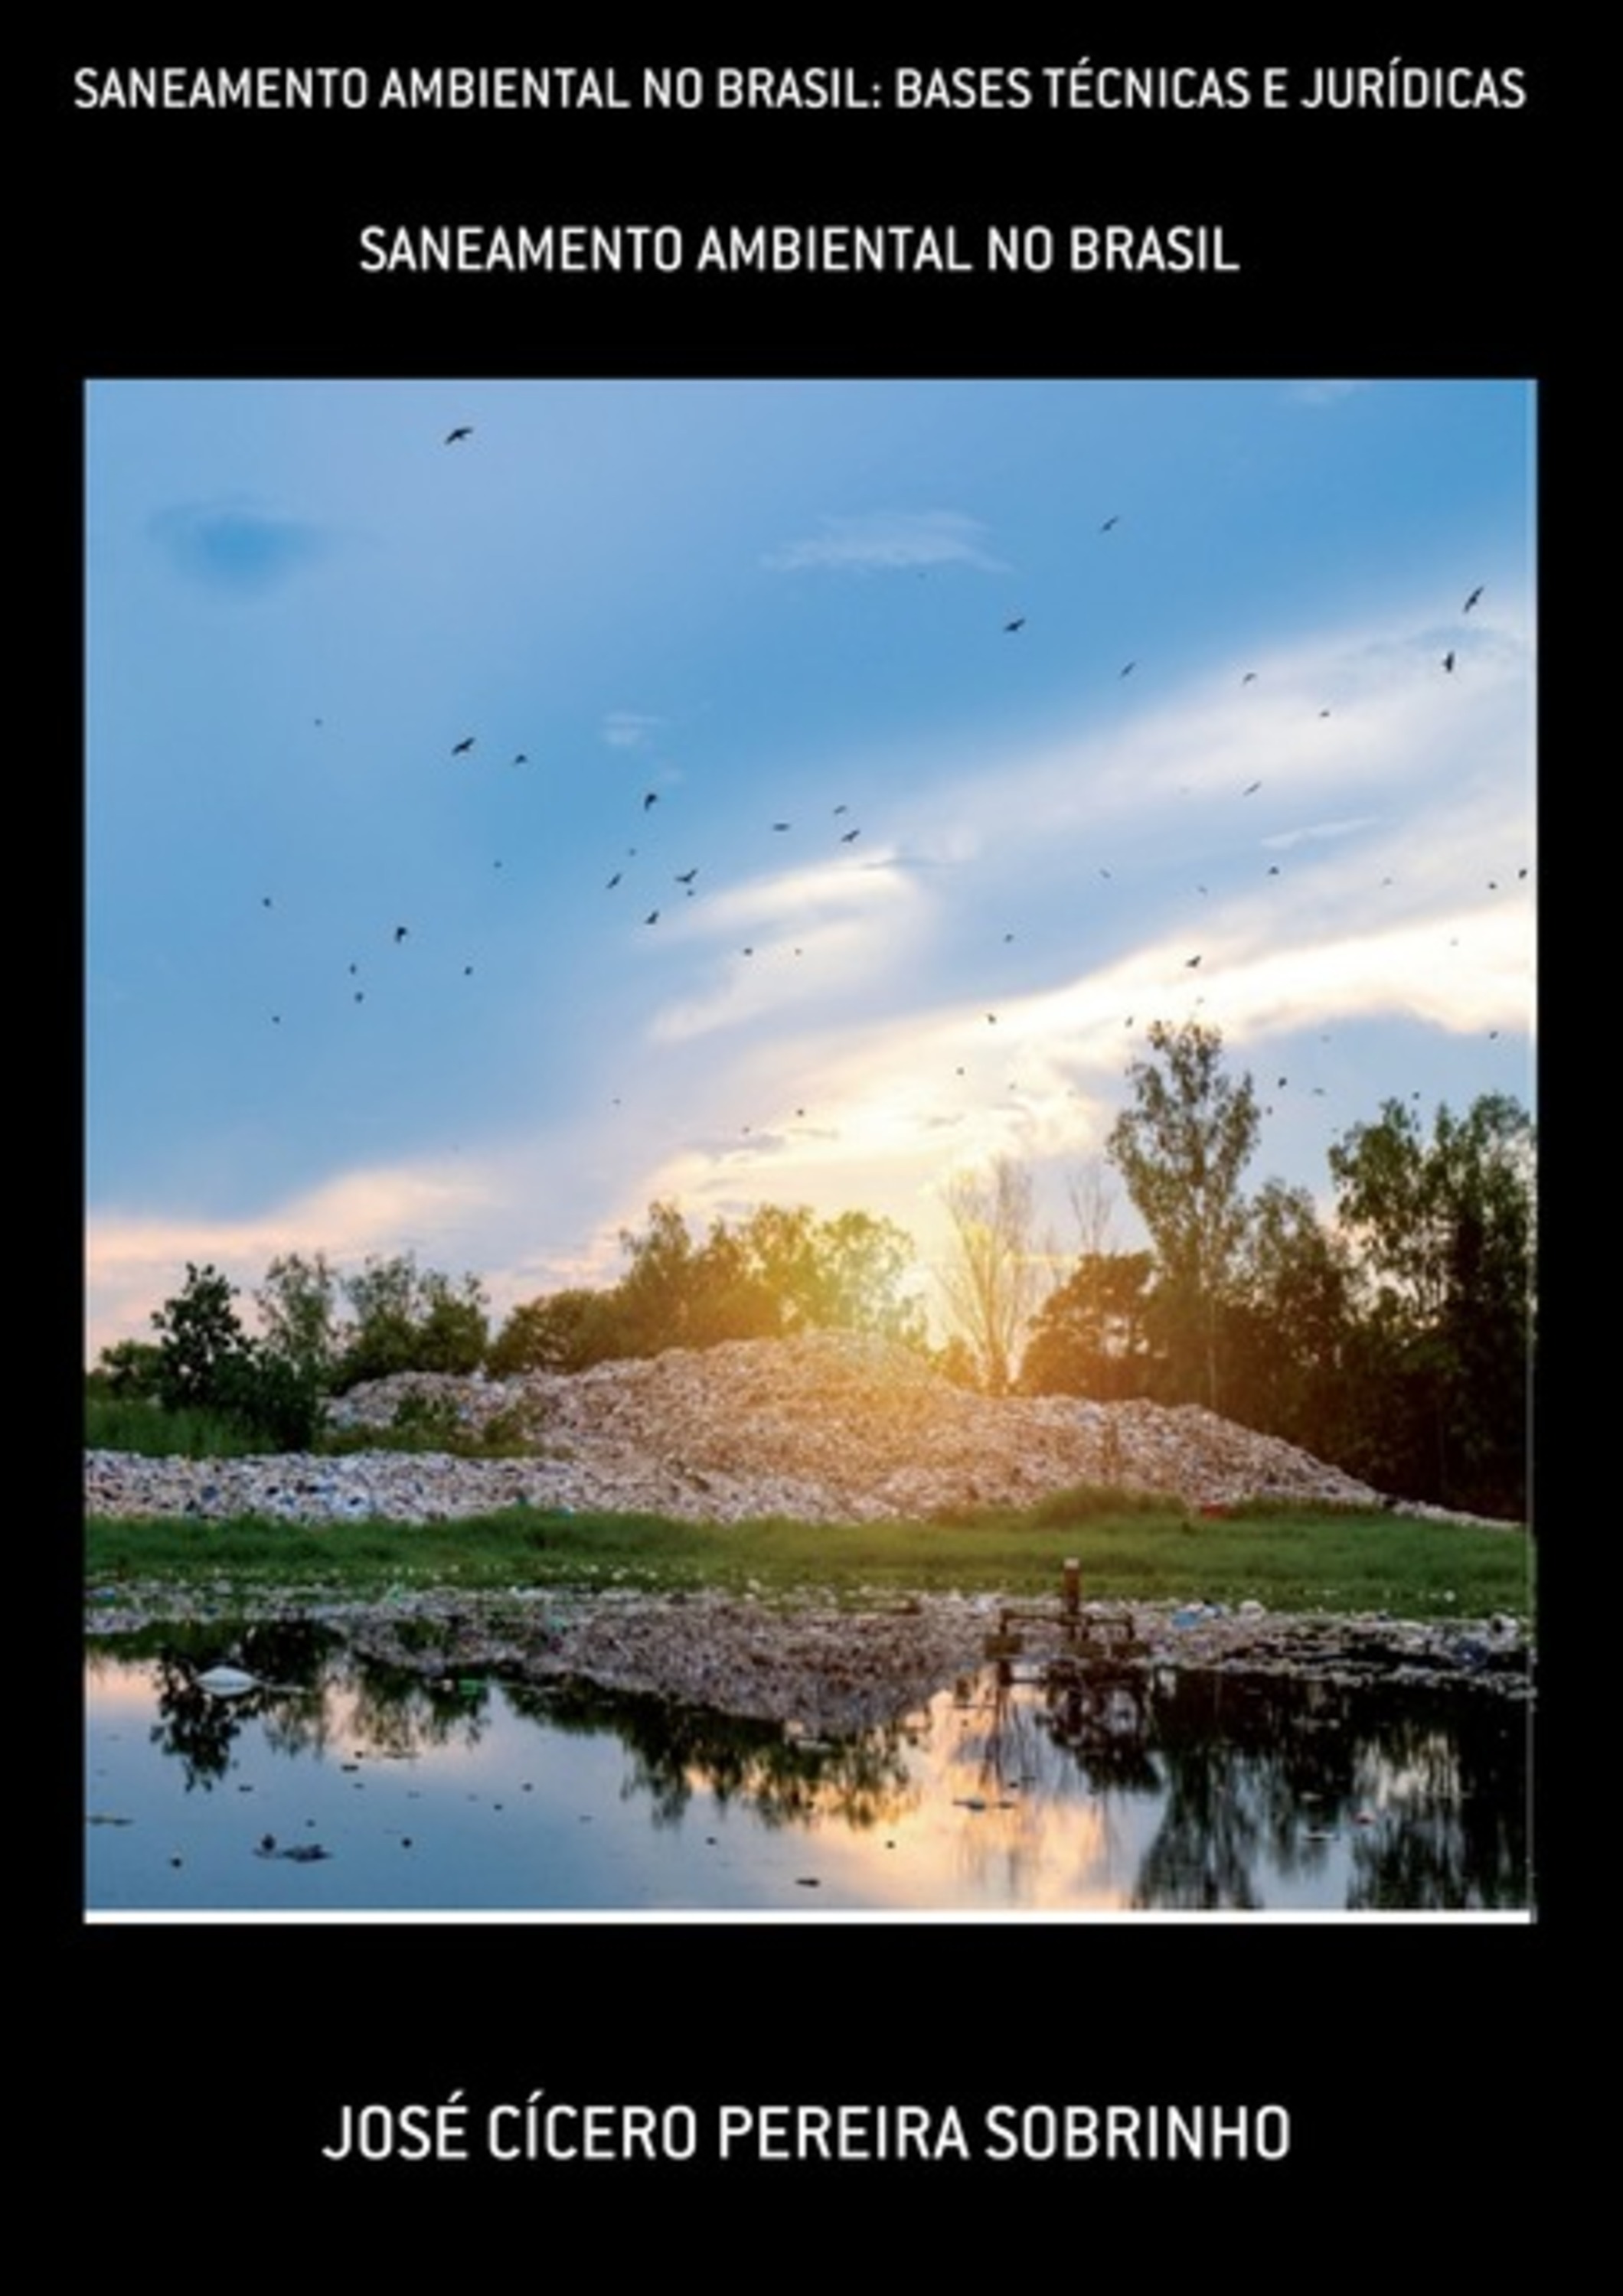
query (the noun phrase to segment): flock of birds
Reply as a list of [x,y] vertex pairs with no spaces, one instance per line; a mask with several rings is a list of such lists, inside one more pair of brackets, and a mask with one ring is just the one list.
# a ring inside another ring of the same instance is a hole
[[[655,931],[666,918],[671,900],[699,900],[705,864],[686,856],[687,866],[670,868],[673,855],[638,842],[623,848],[601,885],[605,896],[629,895],[639,883],[647,906],[637,904],[642,931]],[[861,824],[850,819],[852,806],[844,800],[832,808],[826,831],[807,832],[831,857],[843,852],[859,867],[855,851],[863,833]],[[643,786],[633,805],[646,838],[676,811],[660,788]],[[449,744],[449,762],[482,767],[486,752],[480,732],[465,731]],[[358,1007],[367,1002],[360,955],[349,959],[347,977],[350,1001]],[[1029,629],[1029,618],[1025,609],[1008,613],[1000,624],[1002,636],[1016,641]],[[778,816],[762,824],[767,836],[776,840],[796,836],[797,821]],[[397,953],[414,939],[415,923],[402,919],[393,924],[387,938]],[[796,940],[792,932],[770,947],[771,953],[804,958],[808,936]],[[457,423],[443,435],[444,447],[462,447],[475,437],[473,424]],[[1475,611],[1486,592],[1479,582],[1469,590],[1459,611],[1462,619]],[[1441,672],[1453,678],[1461,666],[1458,647],[1451,644],[1440,658]],[[1182,960],[1182,972],[1199,977],[1207,952],[1199,947]],[[750,961],[768,953],[770,944],[751,940],[738,945],[737,956]],[[1097,528],[1100,537],[1114,535],[1123,526],[1123,512],[1112,512]],[[508,770],[528,767],[531,758],[522,748],[508,753],[500,749]],[[1236,793],[1242,801],[1254,799],[1265,789],[1262,777],[1246,782]],[[738,1136],[759,1138],[772,1127],[751,1120],[738,1126]],[[1141,658],[1135,655],[1121,664],[1116,676],[1123,681],[1141,671]],[[477,969],[470,955],[458,957],[463,980],[474,980]],[[1248,668],[1240,674],[1239,684],[1248,688],[1258,682],[1259,671]],[[997,1027],[1001,1012],[983,1004],[985,1027]],[[954,1066],[955,1081],[969,1078],[970,1061]],[[797,1099],[792,1111],[796,1121],[807,1119],[807,1103]],[[1017,931],[1010,926],[1001,933],[1004,947],[1016,943]],[[1105,882],[1114,881],[1114,869],[1100,863],[1097,875]],[[261,897],[264,910],[275,911],[276,896],[268,891]],[[1272,880],[1281,876],[1281,864],[1270,862],[1265,874]],[[270,1011],[270,1024],[282,1028],[284,1015],[280,1008]],[[1016,1096],[1022,1091],[1018,1079],[1010,1079],[1006,1089]],[[1284,1092],[1290,1079],[1281,1073],[1273,1088]],[[1316,1083],[1310,1089],[1316,1097],[1325,1097],[1325,1086]],[[1208,884],[1197,882],[1196,895],[1209,897]],[[1136,1016],[1129,1013],[1124,1024],[1130,1032],[1136,1025]],[[1316,711],[1320,720],[1331,717],[1327,704]],[[1524,865],[1515,872],[1520,882],[1529,873]],[[989,1081],[984,1068],[977,1072],[977,1083]],[[616,1094],[610,1104],[621,1108],[623,1096]],[[499,872],[505,864],[498,857],[490,865]],[[1203,996],[1195,996],[1194,1008],[1206,1002]]]

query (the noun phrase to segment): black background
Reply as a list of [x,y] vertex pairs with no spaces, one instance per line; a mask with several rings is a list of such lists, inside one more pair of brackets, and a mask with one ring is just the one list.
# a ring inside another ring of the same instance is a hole
[[[468,2272],[570,2269],[553,2236],[589,2226],[591,2270],[668,2265],[722,2277],[953,2262],[989,2235],[1014,2274],[1116,2254],[1222,2274],[1420,2269],[1510,2258],[1505,2237],[1569,2120],[1548,2072],[1550,1959],[1569,1948],[1540,1792],[1538,1924],[1019,1924],[84,1926],[78,1913],[77,1572],[63,1580],[63,1856],[53,1871],[47,2150],[76,2157],[83,2206],[112,2234],[159,2202],[170,2266],[324,2273],[354,2260],[412,2260],[419,2228],[449,2227]],[[377,51],[291,31],[202,48],[130,35],[21,73],[48,162],[19,205],[33,361],[50,379],[51,453],[26,458],[45,485],[62,723],[78,690],[80,404],[86,377],[144,375],[1515,375],[1539,379],[1545,495],[1561,467],[1557,252],[1581,226],[1561,213],[1554,170],[1570,112],[1559,71],[1535,50],[1406,47],[1368,25],[1313,49],[1191,37],[1177,59],[1220,65],[1405,61],[1520,64],[1531,98],[1520,112],[1300,113],[214,114],[75,111],[76,63],[607,62],[579,31]],[[1291,2156],[1274,2167],[330,2166],[318,2158],[343,2103],[468,2101],[475,2111],[540,2089],[572,2100],[853,2102],[1279,2102],[1292,2116]],[[363,223],[617,221],[875,221],[1222,223],[1239,277],[596,278],[362,276],[355,236]],[[883,65],[873,43],[829,35],[739,43],[730,60]],[[951,45],[893,52],[933,63],[1071,61],[1033,37]],[[1095,62],[1173,58],[1114,23]],[[78,1409],[78,1314],[64,1317],[65,1419]],[[703,61],[676,31],[620,64]],[[54,1509],[66,1533],[78,1508],[75,1432]],[[66,863],[62,972],[74,977],[72,865]],[[1565,1638],[1545,1587],[1545,1677]],[[77,760],[62,757],[70,843]],[[533,2249],[490,2246],[509,2227],[533,2234]]]

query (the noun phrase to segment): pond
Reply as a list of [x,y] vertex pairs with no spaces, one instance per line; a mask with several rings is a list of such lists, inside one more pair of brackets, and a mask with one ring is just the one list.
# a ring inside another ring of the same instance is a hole
[[243,1911],[334,1916],[362,1912],[1080,1915],[1184,1912],[1525,1911],[1530,1901],[1526,1704],[1472,1688],[1444,1693],[1215,1673],[981,1669],[893,1726],[838,1742],[655,1700],[469,1677],[431,1681],[366,1660],[329,1629],[300,1622],[250,1628],[235,1645],[252,1687],[209,1689],[194,1629],[90,1649],[87,1677],[86,1906],[95,1915]]

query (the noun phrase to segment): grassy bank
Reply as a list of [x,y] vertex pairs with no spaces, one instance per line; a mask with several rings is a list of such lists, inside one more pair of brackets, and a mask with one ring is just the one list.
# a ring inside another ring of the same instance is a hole
[[712,1526],[642,1515],[551,1514],[523,1507],[452,1523],[417,1525],[373,1521],[314,1526],[259,1521],[92,1521],[86,1528],[87,1587],[99,1593],[162,1582],[227,1607],[234,1596],[281,1588],[315,1599],[373,1599],[398,1588],[620,1587],[656,1593],[710,1587],[778,1599],[812,1593],[851,1601],[866,1593],[1000,1592],[1022,1596],[1057,1595],[1064,1560],[1080,1559],[1084,1598],[1259,1602],[1276,1611],[1386,1611],[1412,1619],[1531,1613],[1531,1546],[1523,1531],[1422,1522],[1389,1515],[1260,1505],[1215,1518],[1135,1502],[1119,1494],[1076,1492],[1023,1511],[988,1510],[953,1520],[829,1527],[779,1521]]

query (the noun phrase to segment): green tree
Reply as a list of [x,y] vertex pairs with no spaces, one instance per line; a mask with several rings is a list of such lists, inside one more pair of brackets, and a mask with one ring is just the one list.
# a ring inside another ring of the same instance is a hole
[[161,1351],[157,1343],[125,1339],[103,1347],[91,1377],[95,1391],[122,1399],[160,1400],[161,1390]]
[[911,1344],[923,1343],[923,1306],[905,1290],[914,1258],[911,1238],[894,1222],[856,1210],[819,1221],[808,1207],[759,1206],[736,1230],[716,1222],[705,1250],[732,1253],[733,1281],[757,1302],[755,1312],[769,1335],[784,1336],[803,1331],[838,1329],[869,1332]]
[[859,1210],[851,1210],[817,1223],[811,1238],[811,1263],[807,1283],[795,1296],[803,1322],[812,1327],[870,1332],[914,1348],[925,1346],[926,1323],[922,1301],[907,1289],[915,1260],[913,1240],[897,1223]]
[[753,1326],[748,1335],[781,1337],[804,1326],[836,1320],[831,1303],[824,1298],[825,1275],[820,1262],[817,1224],[809,1207],[760,1205],[735,1229],[716,1219],[697,1264],[721,1299],[730,1299],[734,1316]]
[[1479,1096],[1462,1119],[1439,1105],[1429,1139],[1410,1106],[1388,1099],[1375,1124],[1355,1126],[1329,1152],[1339,1218],[1358,1258],[1361,1291],[1360,1374],[1368,1394],[1363,1417],[1376,1468],[1411,1495],[1491,1513],[1522,1513],[1526,1507],[1528,1390],[1536,1308],[1536,1131],[1528,1113],[1510,1095]]
[[489,1306],[480,1280],[470,1272],[457,1284],[438,1270],[419,1270],[413,1251],[385,1259],[369,1258],[360,1272],[345,1279],[342,1288],[353,1317],[353,1325],[336,1372],[336,1383],[342,1388],[408,1370],[465,1375],[480,1368],[489,1340]]
[[[647,1357],[671,1347],[705,1347],[724,1339],[770,1336],[770,1316],[763,1303],[746,1299],[743,1267],[737,1250],[713,1236],[711,1247],[698,1246],[677,1203],[664,1199],[650,1204],[647,1226],[642,1232],[622,1230],[620,1243],[630,1264],[614,1292],[614,1311],[622,1342],[617,1353]],[[726,1236],[724,1222],[717,1224],[721,1238]]]
[[856,1210],[820,1221],[808,1208],[762,1205],[736,1225],[718,1217],[700,1242],[674,1201],[655,1201],[642,1230],[622,1230],[620,1241],[629,1264],[619,1283],[598,1292],[577,1287],[524,1303],[510,1314],[488,1358],[498,1376],[530,1368],[574,1372],[599,1360],[652,1356],[670,1347],[707,1348],[728,1341],[787,1337],[807,1330],[837,1328],[872,1332],[914,1345],[925,1341],[923,1309],[905,1288],[914,1261],[910,1239],[894,1223]]
[[869,1331],[910,1341],[923,1341],[923,1309],[902,1288],[913,1261],[910,1238],[893,1223],[857,1210],[819,1221],[807,1207],[760,1206],[737,1226],[718,1217],[702,1244],[696,1241],[676,1203],[656,1201],[643,1232],[622,1232],[621,1242],[631,1264],[610,1299],[623,1354],[647,1355],[670,1346],[707,1347],[729,1340],[787,1337],[805,1330],[839,1328]]
[[1154,1317],[1175,1394],[1219,1408],[1223,1394],[1221,1356],[1224,1316],[1235,1296],[1237,1268],[1248,1219],[1241,1177],[1256,1147],[1261,1119],[1250,1076],[1235,1078],[1224,1069],[1221,1032],[1200,1022],[1156,1023],[1147,1032],[1154,1059],[1134,1062],[1127,1071],[1133,1099],[1115,1121],[1105,1147],[1149,1234],[1158,1267]]
[[152,1322],[159,1335],[158,1395],[165,1409],[233,1409],[241,1404],[253,1347],[234,1305],[235,1288],[212,1264],[201,1267],[188,1261],[184,1288],[152,1314]]
[[1238,1269],[1238,1298],[1228,1313],[1229,1413],[1245,1423],[1281,1436],[1327,1459],[1344,1460],[1352,1438],[1349,1415],[1352,1390],[1348,1370],[1352,1328],[1352,1268],[1343,1238],[1323,1226],[1310,1192],[1272,1178],[1254,1197]]
[[309,1259],[295,1252],[273,1258],[255,1298],[265,1352],[290,1366],[301,1378],[323,1391],[332,1386],[346,1340],[339,1321],[339,1279],[322,1251],[317,1250]]
[[235,1305],[235,1289],[217,1268],[188,1263],[184,1289],[152,1315],[159,1334],[158,1396],[165,1409],[219,1412],[277,1449],[308,1447],[319,1417],[319,1393],[313,1382],[291,1363],[268,1352],[246,1332]]
[[492,1376],[505,1379],[531,1371],[570,1375],[600,1361],[613,1359],[619,1351],[612,1292],[572,1286],[521,1304],[511,1311],[487,1352],[486,1365]]
[[426,1271],[422,1280],[423,1307],[418,1349],[419,1369],[461,1375],[470,1374],[481,1368],[489,1342],[489,1302],[479,1277],[469,1271],[457,1283],[440,1271]]
[[1149,1336],[1155,1262],[1151,1252],[1083,1252],[1066,1281],[1050,1295],[1034,1319],[1021,1365],[1019,1386],[1024,1394],[1065,1393],[1101,1400],[1122,1400],[1153,1391],[1156,1368]]

